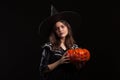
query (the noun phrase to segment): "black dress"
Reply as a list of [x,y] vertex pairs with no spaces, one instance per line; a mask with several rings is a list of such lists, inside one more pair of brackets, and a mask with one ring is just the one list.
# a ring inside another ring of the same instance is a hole
[[[71,63],[65,64],[60,65],[53,70],[54,71],[48,72],[47,72],[49,69],[47,65],[52,63],[60,59],[62,56],[62,55],[67,51],[62,49],[62,48],[59,50],[55,50],[53,51],[51,46],[53,46],[49,43],[46,43],[42,48],[42,55],[39,70],[40,68],[40,80],[79,80],[80,75],[78,74],[79,72],[80,71],[76,69],[76,66]],[[78,48],[78,47],[75,43],[72,48]]]

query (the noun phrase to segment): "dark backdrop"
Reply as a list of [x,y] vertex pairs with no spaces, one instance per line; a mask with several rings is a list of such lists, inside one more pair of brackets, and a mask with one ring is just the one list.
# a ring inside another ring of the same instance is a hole
[[118,76],[117,74],[119,71],[119,52],[119,47],[115,46],[117,45],[119,41],[118,36],[119,38],[119,29],[118,29],[120,22],[119,8],[112,8],[108,6],[104,1],[104,3],[100,2],[92,3],[94,2],[84,2],[82,1],[78,2],[71,0],[63,0],[57,1],[51,0],[52,1],[44,0],[40,1],[22,1],[18,2],[14,1],[9,1],[7,2],[5,1],[0,4],[1,22],[1,48],[1,74],[0,74],[2,79],[1,80],[5,79],[6,80],[10,79],[17,80],[39,80],[39,70],[38,70],[40,59],[41,54],[40,53],[40,45],[41,39],[40,39],[38,34],[37,33],[40,22],[49,16],[50,16],[50,10],[51,2],[58,11],[69,10],[75,11],[79,13],[82,17],[82,22],[80,30],[80,32],[75,33],[79,33],[77,38],[78,44],[83,46],[84,47],[89,49],[91,53],[91,59],[81,72],[82,77],[80,77],[84,80],[88,80],[93,79],[91,80],[106,79],[111,79],[115,80]]

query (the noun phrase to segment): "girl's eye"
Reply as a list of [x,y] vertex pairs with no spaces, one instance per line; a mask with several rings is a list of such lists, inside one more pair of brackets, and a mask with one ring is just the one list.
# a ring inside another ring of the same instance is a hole
[[64,26],[60,26],[63,28],[64,28]]
[[59,28],[55,28],[56,31],[60,29]]

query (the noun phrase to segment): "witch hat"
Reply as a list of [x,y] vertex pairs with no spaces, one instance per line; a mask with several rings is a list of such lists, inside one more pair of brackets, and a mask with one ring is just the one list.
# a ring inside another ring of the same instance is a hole
[[70,24],[72,29],[73,35],[74,38],[75,36],[74,32],[75,34],[77,30],[78,32],[79,30],[79,29],[81,22],[81,17],[79,13],[72,11],[63,11],[59,12],[55,9],[53,5],[51,5],[51,16],[50,16],[42,21],[39,26],[39,27],[40,41],[41,39],[42,43],[47,42],[49,41],[49,37],[51,29],[52,29],[55,22],[59,20],[65,20]]

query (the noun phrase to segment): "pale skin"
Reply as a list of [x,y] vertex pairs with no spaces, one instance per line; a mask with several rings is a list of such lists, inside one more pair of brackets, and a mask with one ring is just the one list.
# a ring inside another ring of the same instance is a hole
[[[65,37],[66,37],[68,33],[68,29],[66,25],[65,25],[61,22],[57,21],[59,22],[56,22],[55,27],[55,31],[59,38],[60,38],[61,44],[60,42],[60,47],[64,49],[65,51],[66,49],[66,47],[64,43],[65,39]],[[65,63],[69,63],[69,59],[68,56],[66,56],[65,54],[61,57],[62,58],[57,61],[53,63],[48,65],[50,71],[54,70],[56,67],[60,65]]]

